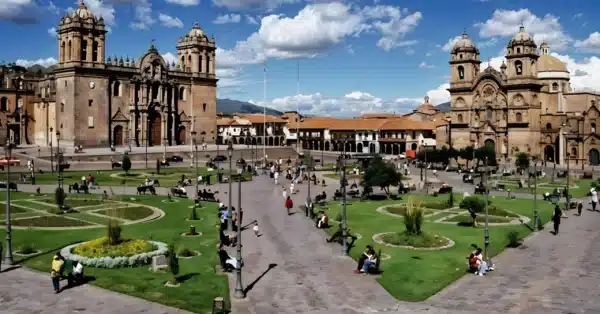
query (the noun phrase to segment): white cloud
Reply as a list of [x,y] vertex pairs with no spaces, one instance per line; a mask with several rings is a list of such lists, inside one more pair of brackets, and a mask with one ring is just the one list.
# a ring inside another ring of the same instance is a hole
[[600,32],[594,32],[589,35],[585,40],[577,40],[574,45],[577,48],[582,51],[596,53],[600,53]]
[[223,7],[234,10],[238,10],[252,8],[259,8],[274,9],[282,5],[297,3],[302,1],[300,0],[213,0],[213,4],[219,7]]
[[47,67],[57,64],[58,62],[59,61],[54,58],[50,57],[51,58],[33,60],[29,60],[19,59],[15,61],[16,65],[22,66],[25,67],[30,67],[37,64],[42,66]]
[[560,50],[565,49],[572,40],[564,31],[563,27],[559,22],[559,18],[551,14],[547,14],[541,18],[535,15],[527,9],[513,10],[503,10],[499,9],[494,11],[492,18],[484,22],[477,23],[474,25],[480,29],[479,34],[482,38],[499,37],[511,37],[517,33],[521,25],[525,26],[526,31],[530,32],[533,36],[538,45],[544,40],[555,50]]
[[0,20],[5,20],[10,21],[16,23],[24,24],[35,23],[40,17],[41,9],[38,5],[36,1],[32,0],[2,0],[0,3]]
[[463,37],[459,35],[449,39],[441,48],[443,51],[450,52],[455,44]]
[[166,0],[167,3],[179,5],[184,6],[195,6],[199,4],[200,2],[200,0]]
[[135,16],[133,20],[130,24],[132,28],[140,30],[144,30],[148,29],[151,25],[155,23],[155,21],[152,17],[152,6],[149,0],[140,0],[135,7]]
[[[88,8],[95,16],[99,17],[103,17],[105,24],[110,25],[115,25],[115,10],[112,4],[106,2],[101,0],[86,0],[85,3]],[[79,1],[75,1],[76,7],[79,6]]]
[[422,17],[420,12],[411,14],[405,9],[385,5],[360,8],[354,8],[350,5],[337,2],[333,3],[324,3],[310,4],[305,7],[294,17],[288,17],[281,15],[270,15],[262,18],[259,30],[251,35],[246,40],[238,42],[234,48],[230,50],[218,49],[219,59],[224,59],[223,64],[234,62],[241,64],[255,64],[264,62],[268,58],[288,59],[295,58],[313,58],[327,51],[330,47],[340,44],[349,36],[359,36],[364,33],[380,34],[381,38],[377,44],[381,48],[387,50],[399,47],[409,47],[416,44],[416,40],[403,40],[406,33],[412,31]]
[[164,59],[167,64],[172,65],[173,63],[177,64],[178,60],[177,55],[174,54],[170,52],[166,52],[168,53],[162,54],[162,58]]
[[162,13],[160,13],[158,19],[161,24],[166,27],[171,28],[181,28],[183,27],[183,23],[179,18],[170,16]]
[[223,14],[225,15],[221,15],[217,16],[213,22],[215,24],[220,24],[239,23],[241,20],[241,15],[239,14]]
[[433,68],[436,66],[427,63],[423,61],[423,63],[422,61],[419,65],[420,68]]
[[249,24],[256,25],[258,24],[258,22],[257,18],[254,17],[249,15],[245,15],[246,22]]
[[581,60],[576,60],[567,55],[561,55],[554,53],[551,54],[565,63],[571,75],[570,83],[572,88],[576,90],[591,90],[600,92],[600,58],[595,56]]
[[57,29],[54,27],[52,27],[47,30],[47,31],[50,36],[54,38],[56,38],[57,34]]

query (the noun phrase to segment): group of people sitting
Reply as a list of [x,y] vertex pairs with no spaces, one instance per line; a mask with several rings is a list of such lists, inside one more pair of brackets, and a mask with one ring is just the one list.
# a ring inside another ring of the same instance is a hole
[[378,257],[375,251],[371,245],[367,245],[365,251],[361,255],[358,261],[357,268],[354,273],[359,273],[368,274],[373,271],[377,269],[377,261]]
[[[66,262],[63,256],[59,252],[52,258],[51,269],[51,276],[53,287],[55,293],[60,293],[60,280],[64,278],[63,274],[66,267]],[[72,271],[67,275],[68,286],[72,286],[77,285],[84,283],[83,270],[83,266],[80,262],[74,261],[71,264]]]
[[325,229],[329,228],[329,218],[327,214],[322,209],[319,213],[319,215],[316,221],[316,227],[320,229]]
[[95,178],[92,174],[88,174],[88,177],[82,176],[80,180],[80,185],[85,185],[89,187],[90,188],[97,186],[97,183]]
[[[237,222],[237,213],[234,207],[231,208],[231,217],[229,217],[229,212],[227,207],[223,203],[219,203],[219,211],[218,215],[220,222],[220,226],[219,230],[220,236],[220,242],[217,246],[221,269],[226,272],[229,272],[242,266],[243,266],[243,261],[239,262],[237,259],[230,256],[225,249],[225,246],[235,246],[237,243],[237,232],[240,232]],[[228,228],[228,223],[231,218],[232,230],[226,231]],[[256,226],[255,234],[258,232],[258,227]]]
[[469,255],[468,259],[469,269],[476,275],[482,276],[487,274],[488,271],[493,270],[493,268],[488,266],[488,263],[484,259],[481,248],[477,248]]

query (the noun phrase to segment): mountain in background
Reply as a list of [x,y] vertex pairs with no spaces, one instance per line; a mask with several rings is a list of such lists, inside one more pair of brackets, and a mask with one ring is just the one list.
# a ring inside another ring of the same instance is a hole
[[[255,105],[247,102],[234,100],[230,99],[217,99],[217,112],[222,112],[227,114],[240,113],[263,113],[265,109],[261,106]],[[274,109],[266,108],[267,115],[283,115],[283,113]]]
[[444,102],[446,103],[442,103],[436,106],[436,108],[442,112],[450,112],[451,110],[451,106],[450,102]]

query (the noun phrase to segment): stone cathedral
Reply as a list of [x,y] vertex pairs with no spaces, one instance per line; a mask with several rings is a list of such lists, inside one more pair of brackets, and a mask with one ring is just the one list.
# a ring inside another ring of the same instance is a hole
[[507,45],[505,60],[498,71],[489,65],[481,71],[480,51],[466,33],[451,49],[450,62],[451,77],[449,91],[451,95],[450,127],[442,126],[436,130],[437,146],[450,146],[460,148],[471,145],[478,147],[485,145],[493,147],[499,160],[509,160],[519,152],[526,152],[547,162],[566,163],[583,166],[600,164],[600,137],[596,132],[596,124],[600,122],[600,94],[591,92],[573,90],[570,85],[570,74],[565,64],[551,54],[549,45],[543,41],[538,48],[533,38],[522,26]]
[[215,41],[207,37],[197,24],[177,42],[178,63],[167,64],[152,43],[144,55],[138,60],[106,56],[105,42],[107,34],[103,18],[94,16],[82,1],[78,8],[61,19],[57,30],[58,56],[59,63],[48,71],[33,71],[12,65],[0,67],[0,140],[9,140],[19,145],[27,144],[44,146],[56,141],[56,132],[60,132],[61,145],[81,145],[85,147],[118,146],[154,146],[190,144],[194,130],[197,142],[214,143],[216,136],[216,110]]

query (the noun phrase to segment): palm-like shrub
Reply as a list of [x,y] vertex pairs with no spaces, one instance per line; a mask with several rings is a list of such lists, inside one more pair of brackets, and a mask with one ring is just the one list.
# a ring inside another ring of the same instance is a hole
[[176,251],[175,244],[171,242],[168,246],[168,263],[169,269],[172,275],[172,277],[170,281],[171,284],[176,284],[177,282],[177,276],[179,273],[179,261],[176,255]]
[[424,218],[424,214],[422,208],[419,204],[415,204],[411,198],[409,198],[407,203],[405,212],[403,214],[404,219],[403,219],[406,230],[406,234],[411,235],[421,235],[422,231],[421,229]]
[[107,225],[107,228],[106,233],[107,231],[108,244],[112,246],[117,245],[121,242],[121,235],[122,229],[120,224],[117,220],[113,219],[110,219]]

